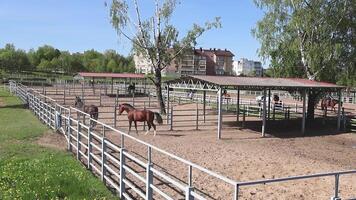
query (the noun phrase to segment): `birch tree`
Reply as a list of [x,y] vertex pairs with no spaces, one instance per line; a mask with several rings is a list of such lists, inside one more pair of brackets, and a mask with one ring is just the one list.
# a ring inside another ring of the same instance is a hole
[[[354,10],[355,4],[350,0],[254,0],[256,5],[265,11],[264,17],[258,22],[256,27],[252,31],[255,37],[262,43],[259,52],[262,58],[271,60],[272,67],[279,71],[278,76],[301,77],[311,80],[327,81],[335,83],[340,78],[339,74],[353,66],[355,53],[354,46],[347,38],[354,37],[354,28],[348,26],[355,23]],[[308,119],[314,119],[314,108],[319,99],[325,94],[320,91],[313,90],[309,90],[308,101]]]
[[151,0],[154,6],[153,15],[149,17],[143,17],[141,8],[138,0],[112,0],[110,6],[109,4],[111,23],[119,37],[124,37],[132,43],[134,53],[142,56],[149,61],[152,67],[153,67],[154,77],[150,77],[156,89],[156,94],[160,109],[161,114],[165,114],[165,106],[162,95],[162,81],[161,77],[162,71],[174,61],[174,59],[179,58],[183,53],[196,45],[196,40],[205,32],[213,28],[219,28],[221,25],[220,18],[216,17],[213,21],[207,22],[203,25],[193,24],[191,29],[181,37],[180,33],[171,22],[171,18],[175,9],[179,2],[175,0]]

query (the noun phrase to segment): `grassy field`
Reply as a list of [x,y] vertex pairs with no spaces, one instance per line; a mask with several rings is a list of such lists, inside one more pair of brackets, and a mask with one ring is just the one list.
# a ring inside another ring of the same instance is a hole
[[0,91],[0,199],[84,199],[117,199],[104,185],[78,162],[69,153],[47,148],[37,145],[35,141],[44,134],[57,134],[52,133],[31,114],[29,110],[24,109],[20,101],[1,88]]

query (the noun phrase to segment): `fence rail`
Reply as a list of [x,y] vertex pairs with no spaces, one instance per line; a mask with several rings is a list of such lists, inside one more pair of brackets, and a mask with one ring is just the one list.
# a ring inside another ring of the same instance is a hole
[[[78,109],[61,105],[54,100],[31,89],[21,84],[11,81],[8,87],[11,93],[17,95],[40,120],[47,125],[63,134],[67,141],[67,149],[75,154],[78,160],[87,165],[87,168],[100,177],[103,182],[116,190],[121,199],[133,199],[137,197],[150,200],[153,199],[153,193],[164,199],[177,199],[166,192],[159,188],[159,185],[152,180],[159,178],[164,180],[181,193],[185,199],[205,199],[210,198],[209,194],[203,193],[194,186],[193,181],[193,169],[224,182],[232,187],[234,191],[232,198],[237,200],[242,186],[245,186],[312,178],[326,176],[335,176],[334,194],[333,199],[339,199],[338,189],[339,185],[339,178],[341,175],[356,174],[356,170],[345,171],[274,179],[255,181],[241,182],[225,177],[205,168],[138,139],[92,118],[87,114]],[[152,155],[154,151],[164,155],[187,166],[187,173],[188,181],[183,181],[178,179],[156,165],[152,160]],[[147,158],[143,159],[135,154],[125,149],[125,142],[128,139],[145,146]],[[104,134],[108,131],[113,131],[120,135],[120,144],[115,144]],[[86,124],[78,118],[76,120],[72,115],[77,112],[89,118],[89,124]],[[134,170],[129,161],[133,161],[144,169],[141,174]],[[145,185],[139,187],[132,178],[133,175]],[[95,122],[99,128],[90,128],[91,122]],[[134,197],[132,193],[136,193]]]

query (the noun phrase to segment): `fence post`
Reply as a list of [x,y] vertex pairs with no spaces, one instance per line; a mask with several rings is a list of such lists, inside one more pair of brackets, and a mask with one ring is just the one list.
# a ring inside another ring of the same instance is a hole
[[246,115],[246,107],[244,104],[243,113],[243,120],[242,127],[246,126],[245,125]]
[[64,104],[63,102],[64,106],[66,103],[66,91],[64,86],[64,90],[62,91],[64,91],[63,100]]
[[99,106],[102,106],[102,98],[101,87],[100,89],[99,102]]
[[297,114],[298,110],[298,105],[299,104],[295,103],[295,111]]
[[151,95],[149,91],[148,96],[148,107],[151,107]]
[[198,103],[196,103],[196,130],[200,129],[199,128],[199,110]]
[[72,130],[71,125],[72,125],[71,120],[71,109],[69,108],[68,120],[68,124],[67,129],[68,129],[67,131],[68,137],[67,135],[68,139],[68,144],[67,149],[71,152],[72,150],[71,141],[71,137],[72,133],[71,135]]
[[[144,121],[143,128],[144,132],[146,129],[146,121]],[[144,110],[146,110],[146,102],[144,100],[143,104],[144,102]]]
[[152,191],[151,184],[153,184],[153,172],[151,170],[152,166],[151,157],[152,152],[151,147],[148,147],[148,160],[146,168],[146,200],[152,200]]
[[106,162],[106,154],[105,156],[106,149],[106,145],[105,130],[105,126],[103,126],[103,135],[101,143],[102,141],[102,150],[101,155],[102,159],[101,174],[101,179],[105,184],[105,180],[106,168],[105,169]]
[[134,89],[132,96],[132,105],[135,106],[135,100],[134,102],[135,96],[135,91]]
[[345,114],[344,107],[342,107],[342,113],[343,125],[343,129],[345,132],[346,128],[346,118]]
[[234,196],[234,200],[238,200],[239,189],[239,185],[237,182],[235,186]]
[[290,117],[290,108],[288,108],[287,111],[287,118],[289,121]]
[[335,190],[334,197],[331,198],[331,200],[341,200],[341,198],[339,198],[338,191],[339,193],[338,189],[339,191],[339,174],[335,174],[335,188],[334,186]]
[[92,140],[91,127],[90,128],[92,121],[91,123],[91,118],[89,118],[88,133],[88,144],[87,149],[88,155],[87,153],[88,159],[87,161],[89,162],[87,164],[89,165],[87,166],[90,171],[92,169],[91,165],[92,161],[91,154],[92,150],[92,146],[91,144]]
[[172,132],[173,128],[173,115],[174,117],[173,112],[173,105],[171,106],[170,119],[170,129]]
[[273,121],[275,121],[275,104],[273,107]]
[[119,179],[120,185],[120,189],[119,193],[120,199],[124,199],[123,193],[124,194],[125,192],[125,185],[124,181],[125,177],[125,171],[124,167],[125,163],[125,158],[124,151],[125,153],[124,144],[124,135],[121,135],[121,143],[120,160],[120,175]]
[[116,120],[117,122],[117,105],[115,105],[114,108],[114,128],[116,128],[117,124]]
[[80,134],[81,130],[81,126],[79,121],[78,119],[77,128],[77,159],[80,160],[81,158],[80,152],[81,146],[80,142],[81,138]]
[[192,167],[190,164],[188,167],[188,186],[186,187],[185,194],[185,200],[192,200],[194,199],[192,195],[191,194],[192,190],[193,192],[192,181]]

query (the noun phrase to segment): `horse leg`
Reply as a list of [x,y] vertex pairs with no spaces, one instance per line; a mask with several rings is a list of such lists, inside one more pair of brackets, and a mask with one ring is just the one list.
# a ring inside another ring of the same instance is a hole
[[151,128],[151,123],[148,121],[147,120],[148,129],[145,134],[146,136],[148,134]]
[[129,128],[128,135],[130,133],[132,124],[132,120],[130,118],[129,123]]
[[136,134],[138,135],[137,125],[137,121],[134,120],[135,130],[136,128]]
[[156,136],[156,126],[152,121],[152,126],[154,129],[154,136]]

